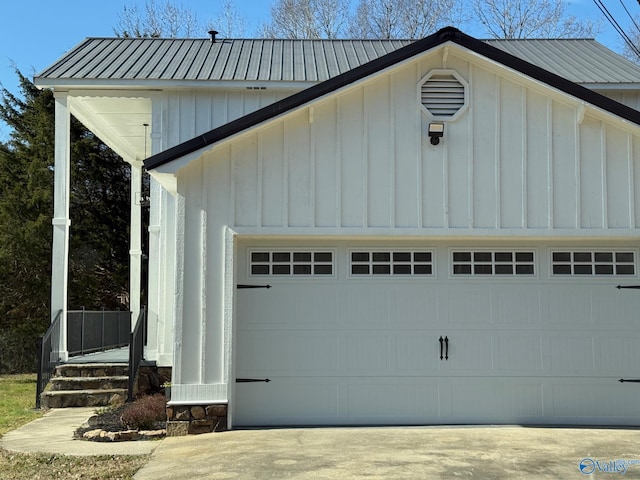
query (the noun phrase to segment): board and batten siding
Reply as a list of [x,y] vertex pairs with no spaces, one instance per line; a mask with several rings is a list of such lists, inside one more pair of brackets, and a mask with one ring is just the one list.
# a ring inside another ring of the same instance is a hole
[[162,111],[162,128],[163,144],[160,151],[165,150],[234,120],[293,94],[295,90],[251,90],[239,88],[235,90],[179,90],[167,91],[160,97],[161,105],[156,105],[157,111]]
[[637,110],[640,110],[640,94],[637,89],[606,89],[594,88],[593,90],[620,103],[621,103]]
[[638,195],[633,186],[640,174],[639,137],[607,122],[579,105],[573,106],[487,70],[465,63],[455,69],[469,82],[470,107],[456,121],[446,122],[444,140],[432,147],[425,132],[430,119],[418,106],[417,83],[430,70],[429,65],[415,64],[328,99],[217,148],[186,169],[200,169],[196,179],[211,172],[201,185],[188,185],[188,197],[196,198],[200,188],[207,188],[222,167],[231,171],[227,225],[238,227],[388,228],[483,229],[634,229],[639,220]]
[[[429,55],[403,65],[221,143],[177,172],[176,275],[174,401],[227,401],[233,351],[233,261],[236,248],[227,228],[246,235],[387,236],[482,238],[488,235],[508,239],[552,236],[636,235],[640,196],[633,186],[640,183],[640,140],[634,128],[541,85],[500,68],[449,56],[445,66],[441,56]],[[418,83],[431,69],[452,68],[469,83],[469,108],[454,121],[446,122],[444,138],[438,146],[431,145],[426,131],[430,118],[419,107]]]

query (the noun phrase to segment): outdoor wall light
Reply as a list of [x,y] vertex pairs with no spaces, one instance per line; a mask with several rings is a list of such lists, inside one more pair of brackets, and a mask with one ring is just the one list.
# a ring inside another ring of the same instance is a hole
[[433,122],[429,123],[428,130],[428,135],[430,138],[430,143],[433,145],[438,145],[442,136],[443,138],[444,132],[444,122]]

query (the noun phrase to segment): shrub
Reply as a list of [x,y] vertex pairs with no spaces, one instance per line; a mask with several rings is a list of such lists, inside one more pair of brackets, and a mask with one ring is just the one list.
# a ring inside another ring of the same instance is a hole
[[130,404],[126,405],[121,418],[122,423],[129,429],[153,429],[159,423],[166,421],[166,400],[163,394],[154,394],[156,395],[145,396],[141,397]]

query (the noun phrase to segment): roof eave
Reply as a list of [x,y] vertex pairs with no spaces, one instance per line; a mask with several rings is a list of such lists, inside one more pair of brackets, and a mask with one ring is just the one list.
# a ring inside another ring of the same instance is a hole
[[617,83],[609,82],[579,82],[578,84],[592,90],[640,90],[640,82],[615,82]]
[[91,90],[114,89],[158,90],[177,89],[197,89],[201,88],[212,89],[255,89],[278,90],[297,90],[309,88],[319,82],[305,81],[231,80],[170,80],[156,79],[152,80],[136,79],[64,79],[40,77],[35,77],[34,82],[35,86],[41,89],[68,90]]

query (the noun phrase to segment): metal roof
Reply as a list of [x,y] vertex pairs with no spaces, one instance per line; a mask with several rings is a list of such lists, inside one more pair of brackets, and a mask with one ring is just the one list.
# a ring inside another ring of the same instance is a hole
[[545,69],[576,83],[596,84],[619,83],[640,83],[640,66],[619,55],[593,39],[527,39],[525,40],[484,40],[488,44]]
[[87,38],[36,77],[41,79],[140,80],[182,80],[287,81],[314,82],[326,80],[393,51],[412,42],[407,40],[316,40],[224,39],[213,43],[208,39],[103,38]]
[[[412,40],[316,40],[222,39],[213,43],[208,39],[104,38],[87,38],[36,77],[36,85],[59,85],[68,82],[87,81],[91,83],[145,81],[270,81],[317,82],[329,79],[412,43]],[[574,82],[592,84],[627,83],[640,83],[640,67],[591,39],[552,40],[485,40],[489,44]]]

